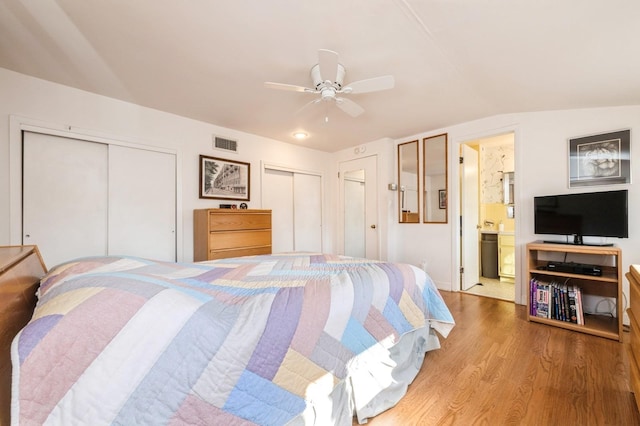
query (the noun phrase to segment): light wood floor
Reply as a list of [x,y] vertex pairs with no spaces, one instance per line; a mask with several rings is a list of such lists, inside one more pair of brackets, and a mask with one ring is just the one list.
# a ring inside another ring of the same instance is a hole
[[[626,344],[526,321],[526,307],[509,302],[461,293],[441,292],[457,323],[439,350],[428,353],[422,369],[403,400],[395,407],[369,421],[370,426],[397,425],[640,425],[640,417],[628,385],[629,369]],[[629,336],[625,331],[626,342]]]

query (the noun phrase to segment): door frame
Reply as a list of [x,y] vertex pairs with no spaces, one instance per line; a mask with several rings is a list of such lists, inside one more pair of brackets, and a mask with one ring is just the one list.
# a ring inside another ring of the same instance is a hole
[[[371,161],[374,168],[374,172],[376,180],[375,185],[369,186],[375,194],[375,223],[367,226],[375,225],[375,249],[377,253],[376,260],[382,259],[382,253],[381,246],[382,234],[380,205],[379,182],[379,167],[377,154],[373,154],[365,156],[343,160],[338,162],[337,166],[338,172],[338,218],[337,223],[338,227],[336,252],[339,254],[344,254],[345,225],[344,218],[344,211],[345,207],[344,198],[344,176],[340,175],[343,164],[359,161]],[[370,228],[366,227],[368,233]],[[365,198],[367,191],[365,188]],[[365,186],[366,184],[366,175],[365,177]]]
[[175,214],[176,222],[176,261],[183,261],[183,244],[182,185],[182,162],[181,155],[178,150],[149,145],[137,140],[113,136],[108,134],[63,124],[56,124],[10,114],[9,121],[9,201],[10,205],[9,218],[10,245],[22,245],[22,171],[22,133],[26,131],[48,135],[132,148],[175,155],[176,159],[176,194],[176,210]]
[[[449,201],[453,208],[453,219],[451,228],[452,250],[451,255],[452,263],[451,276],[457,278],[452,283],[452,291],[461,291],[460,269],[461,265],[461,207],[460,196],[450,197]],[[526,304],[527,298],[526,271],[526,262],[522,260],[523,244],[520,240],[521,230],[520,224],[523,219],[523,214],[516,209],[516,215],[515,228],[515,267],[516,271],[515,288],[515,304]],[[514,165],[515,171],[522,170],[522,159],[517,155],[521,131],[518,125],[514,124],[484,132],[472,134],[452,136],[452,152],[460,152],[460,145],[473,140],[482,139],[509,133],[514,133]],[[451,156],[451,170],[456,170],[451,176],[453,188],[457,188],[458,194],[460,187],[460,171],[459,156]],[[525,205],[520,197],[522,173],[515,173],[514,192],[514,200],[516,205],[521,206]]]

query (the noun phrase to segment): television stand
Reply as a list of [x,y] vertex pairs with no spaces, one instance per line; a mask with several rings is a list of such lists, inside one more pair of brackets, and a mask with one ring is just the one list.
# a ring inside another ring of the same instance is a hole
[[[623,314],[622,271],[622,254],[619,248],[612,247],[606,248],[583,245],[532,242],[526,245],[528,271],[526,279],[529,284],[527,303],[528,307],[528,321],[535,322],[602,337],[622,342],[623,338],[622,318]],[[583,306],[579,302],[585,295],[594,298],[615,298],[615,312],[613,316],[596,314],[584,315]],[[566,259],[567,255],[580,256],[582,264],[567,264],[571,267],[568,271]],[[568,289],[580,293],[572,299]],[[600,269],[597,275],[591,275],[596,269]],[[556,267],[549,268],[550,260]],[[563,296],[565,287],[567,294]]]
[[556,241],[546,240],[542,243],[549,244],[560,244],[564,245],[581,246],[606,247],[612,247],[615,245],[612,243],[582,243],[568,242]]

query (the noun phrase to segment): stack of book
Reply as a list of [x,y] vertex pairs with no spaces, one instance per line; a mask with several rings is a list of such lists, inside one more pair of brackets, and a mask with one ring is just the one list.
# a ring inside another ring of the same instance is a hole
[[582,291],[578,286],[554,282],[545,282],[532,278],[530,284],[530,288],[531,294],[530,315],[543,318],[546,318],[578,324],[584,324],[584,314],[582,306]]

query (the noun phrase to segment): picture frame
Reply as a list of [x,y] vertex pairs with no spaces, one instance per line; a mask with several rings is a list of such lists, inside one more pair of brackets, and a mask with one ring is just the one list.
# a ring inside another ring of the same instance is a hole
[[215,199],[249,201],[250,199],[250,164],[248,163],[201,155],[199,157],[199,198],[204,199]]
[[447,196],[446,191],[447,190],[443,189],[438,190],[439,209],[446,209],[447,207]]
[[569,187],[578,187],[596,185],[623,184],[631,182],[630,167],[630,130],[623,130],[600,134],[569,139]]

